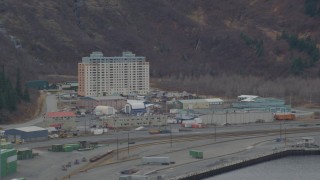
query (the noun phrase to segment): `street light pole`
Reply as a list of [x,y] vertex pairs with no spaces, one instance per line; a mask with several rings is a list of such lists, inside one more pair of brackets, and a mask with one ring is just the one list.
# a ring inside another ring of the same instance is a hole
[[228,125],[227,121],[227,117],[228,111],[226,111],[226,127]]

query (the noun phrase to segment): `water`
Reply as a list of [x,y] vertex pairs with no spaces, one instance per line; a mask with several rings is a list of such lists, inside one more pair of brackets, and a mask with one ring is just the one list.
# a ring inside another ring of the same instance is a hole
[[223,174],[206,179],[207,180],[235,180],[233,179],[240,180],[269,180],[274,179],[274,180],[278,179],[285,180],[320,180],[320,156],[291,156],[271,161],[240,169]]

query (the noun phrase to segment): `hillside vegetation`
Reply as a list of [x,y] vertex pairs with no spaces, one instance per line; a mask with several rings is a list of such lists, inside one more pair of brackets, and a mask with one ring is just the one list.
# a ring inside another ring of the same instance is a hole
[[[40,1],[34,0],[23,1],[19,0],[0,0],[0,38],[1,42],[0,53],[1,57],[0,63],[5,65],[10,75],[18,66],[29,75],[22,80],[45,78],[49,75],[61,74],[66,75],[76,75],[78,62],[93,51],[101,50],[106,56],[113,56],[120,55],[123,50],[129,50],[141,56],[146,56],[151,65],[150,70],[152,79],[175,79],[179,82],[185,82],[182,88],[189,86],[186,79],[193,81],[202,77],[212,79],[229,76],[256,77],[263,83],[273,79],[290,78],[295,78],[301,81],[312,78],[318,78],[320,74],[319,66],[320,0],[302,0],[298,1],[286,0],[204,0],[200,1],[196,0],[70,0],[58,1],[44,0]],[[216,91],[211,85],[212,91],[206,89],[205,92],[226,95],[230,93]],[[246,93],[256,93],[251,89]],[[164,81],[157,81],[159,86]],[[234,91],[231,95],[238,93]]]

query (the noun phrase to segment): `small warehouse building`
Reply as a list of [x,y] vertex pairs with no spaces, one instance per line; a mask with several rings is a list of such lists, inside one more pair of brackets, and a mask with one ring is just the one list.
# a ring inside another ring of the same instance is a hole
[[143,101],[129,100],[128,100],[126,104],[124,109],[125,113],[130,114],[143,114],[147,112],[146,109],[146,107]]
[[44,140],[48,138],[48,130],[40,127],[34,126],[30,126],[28,127],[24,127],[11,129],[5,130],[5,135],[7,136],[8,140],[9,141],[19,142],[17,141],[25,142],[36,141],[40,140]]
[[73,112],[48,112],[45,117],[43,124],[44,129],[45,128],[50,127],[55,127],[56,129],[69,130],[75,130],[76,128],[76,114]]

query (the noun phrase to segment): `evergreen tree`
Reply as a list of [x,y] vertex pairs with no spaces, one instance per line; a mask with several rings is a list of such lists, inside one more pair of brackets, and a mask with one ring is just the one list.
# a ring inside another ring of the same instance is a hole
[[1,91],[0,89],[0,110],[4,108],[5,104],[4,100],[4,96],[2,92]]
[[7,109],[12,112],[16,110],[17,99],[17,95],[14,89],[13,88],[11,83],[9,79],[7,79],[5,85],[6,83],[5,96],[5,105],[6,109]]
[[304,64],[302,60],[299,58],[295,58],[292,63],[291,68],[291,72],[292,70],[293,74],[298,75],[302,73],[304,68]]
[[23,98],[22,88],[21,85],[21,81],[20,68],[17,68],[16,81],[15,92],[16,90],[17,95],[19,98]]
[[305,6],[304,4],[305,9],[305,13],[311,17],[315,16],[315,15],[319,14],[319,11],[318,6],[319,0],[305,0]]
[[0,70],[0,93],[2,91],[3,92],[5,88],[5,75],[4,70],[4,66],[3,64]]
[[29,102],[30,102],[30,97],[28,88],[25,88],[24,90],[23,99],[24,101]]

